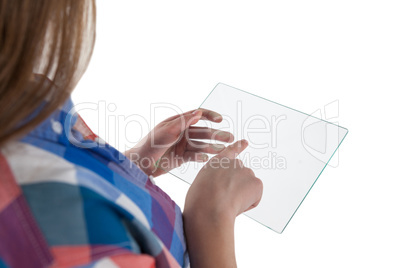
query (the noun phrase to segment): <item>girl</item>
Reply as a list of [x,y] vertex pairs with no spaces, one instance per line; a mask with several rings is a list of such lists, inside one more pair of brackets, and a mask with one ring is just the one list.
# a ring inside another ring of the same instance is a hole
[[[233,142],[233,135],[208,128],[199,128],[192,126],[200,120],[221,121],[223,117],[212,111],[199,109],[169,118],[158,125],[135,147],[123,154],[107,144],[103,144],[73,109],[70,94],[88,65],[95,39],[95,2],[90,0],[0,0],[0,267],[187,267],[190,262],[192,267],[235,267],[234,240],[234,223],[236,216],[258,204],[262,194],[262,182],[235,157],[248,146],[244,139],[225,148],[206,143],[196,142],[191,139],[204,139]],[[152,183],[152,179],[187,161],[208,161],[196,178],[188,192],[183,215],[175,203],[160,189]],[[217,154],[209,161],[206,153]]]

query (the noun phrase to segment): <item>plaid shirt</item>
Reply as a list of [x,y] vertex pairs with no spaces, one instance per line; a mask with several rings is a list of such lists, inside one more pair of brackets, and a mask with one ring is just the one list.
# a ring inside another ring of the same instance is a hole
[[0,267],[72,267],[186,267],[188,263],[180,208],[138,168],[118,151],[107,144],[100,146],[97,138],[78,115],[68,113],[74,107],[69,99],[65,105],[23,138],[9,143],[1,149],[0,156]]

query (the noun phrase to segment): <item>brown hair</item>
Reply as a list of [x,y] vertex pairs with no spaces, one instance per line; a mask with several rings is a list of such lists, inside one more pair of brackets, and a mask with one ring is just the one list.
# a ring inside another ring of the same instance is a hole
[[[8,141],[18,137],[32,129],[51,114],[55,110],[64,103],[87,67],[92,52],[95,39],[95,27],[96,13],[95,0],[0,0],[0,147]],[[35,117],[27,122],[21,123],[37,109],[46,100],[45,105]],[[37,80],[33,84],[33,76],[34,72],[42,75],[36,76]],[[49,79],[53,83],[46,83]]]

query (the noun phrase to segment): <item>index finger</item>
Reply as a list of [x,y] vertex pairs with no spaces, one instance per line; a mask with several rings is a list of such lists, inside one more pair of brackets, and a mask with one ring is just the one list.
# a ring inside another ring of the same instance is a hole
[[223,118],[222,115],[214,111],[202,108],[197,109],[197,110],[202,112],[202,116],[201,120],[207,120],[218,123],[222,121]]
[[223,118],[222,115],[214,111],[202,108],[198,108],[198,109],[193,110],[185,112],[186,113],[174,115],[164,120],[164,122],[167,122],[175,120],[178,118],[182,118],[183,116],[187,116],[196,114],[201,113],[201,120],[208,120],[216,123],[220,123],[221,122]]
[[235,158],[248,146],[248,143],[245,139],[238,141],[226,147],[223,151],[219,153],[216,157],[221,158],[226,157],[230,159],[234,159]]

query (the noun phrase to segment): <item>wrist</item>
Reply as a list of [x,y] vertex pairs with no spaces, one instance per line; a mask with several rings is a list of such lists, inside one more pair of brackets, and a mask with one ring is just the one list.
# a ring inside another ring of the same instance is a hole
[[195,212],[193,213],[183,212],[184,222],[184,227],[190,259],[191,267],[197,268],[202,267],[236,267],[234,244],[234,221],[231,217],[214,215],[214,216],[205,215]]
[[236,216],[227,209],[221,209],[223,210],[216,209],[210,210],[210,211],[199,207],[197,208],[189,208],[185,206],[183,213],[184,218],[187,222],[196,226],[200,225],[200,227],[207,225],[212,225],[218,227],[222,227],[226,228],[233,225],[234,226]]
[[150,159],[144,159],[143,155],[141,152],[140,148],[131,148],[131,149],[124,152],[124,155],[133,163],[139,168],[146,174],[149,176],[154,174],[155,165],[154,162],[151,162]]

